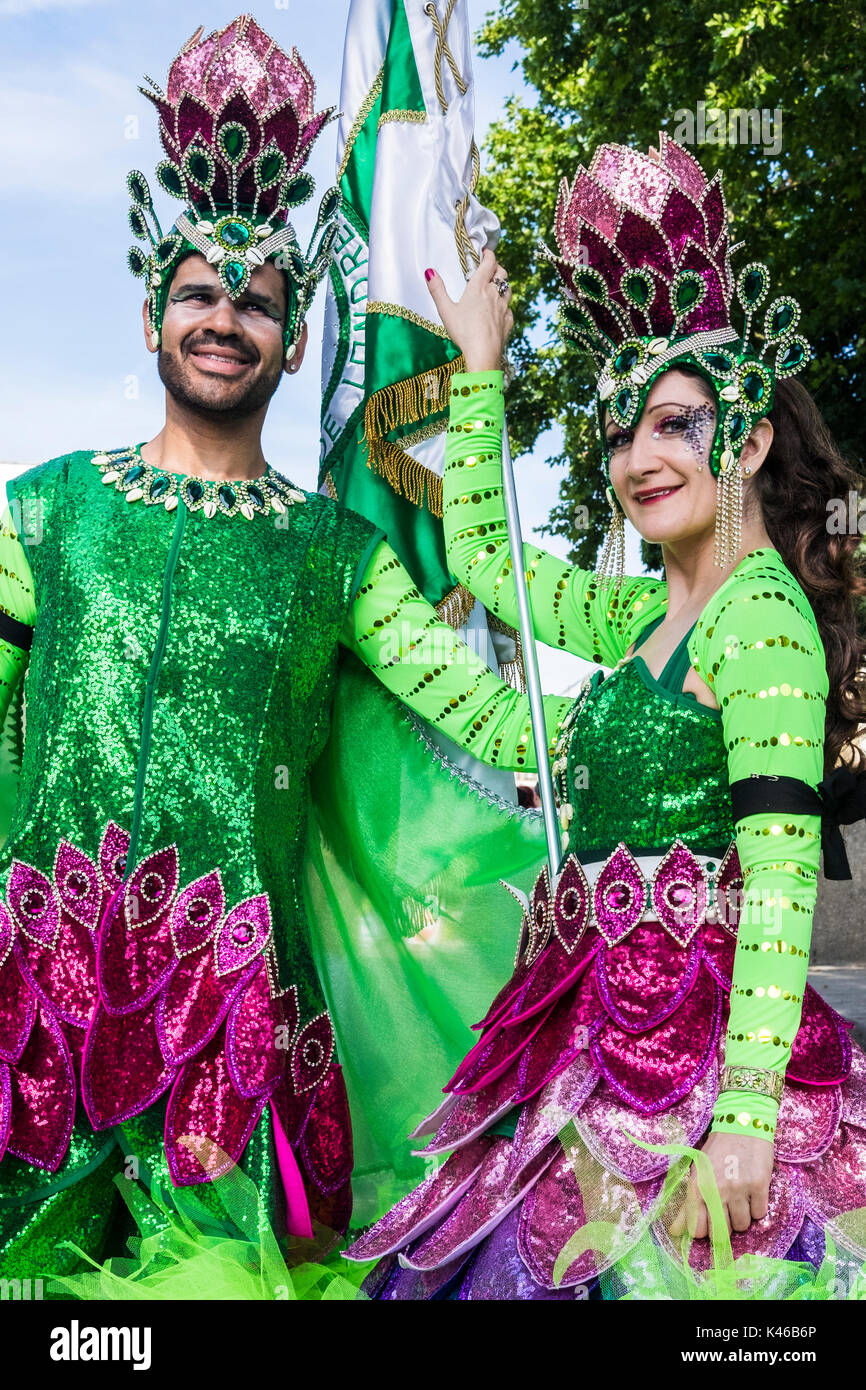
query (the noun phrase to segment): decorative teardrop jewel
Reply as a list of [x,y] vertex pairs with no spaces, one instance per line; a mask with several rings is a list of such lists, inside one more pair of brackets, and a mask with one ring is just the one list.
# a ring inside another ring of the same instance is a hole
[[160,470],[143,460],[135,445],[126,449],[95,453],[91,461],[100,471],[102,484],[111,485],[131,504],[142,501],[148,506],[159,505],[169,513],[175,510],[181,499],[189,512],[201,511],[205,518],[241,515],[248,521],[257,516],[281,516],[292,506],[306,502],[307,495],[278,474],[268,465],[266,474],[254,479],[210,480],[191,475],[184,476]]

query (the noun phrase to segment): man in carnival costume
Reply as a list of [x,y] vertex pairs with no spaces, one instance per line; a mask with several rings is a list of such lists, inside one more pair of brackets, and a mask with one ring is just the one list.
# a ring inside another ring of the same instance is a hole
[[[330,260],[340,195],[325,193],[306,255],[287,217],[313,193],[304,162],[331,111],[315,114],[313,81],[294,49],[287,55],[246,15],[218,33],[190,40],[171,66],[165,93],[149,84],[166,154],[156,178],[186,209],[164,234],[144,175],[129,174],[132,231],[147,247],[129,251],[129,267],[146,282],[145,333],[167,391],[165,427],[145,445],[68,454],[11,481],[0,563],[0,652],[5,708],[27,668],[27,729],[18,792],[0,868],[0,1259],[6,1278],[72,1270],[79,1254],[56,1249],[64,1236],[97,1260],[110,1253],[116,1177],[128,1204],[154,1222],[144,1194],[196,1187],[200,1220],[217,1211],[213,1181],[241,1166],[275,1229],[309,1237],[315,1223],[342,1232],[351,1211],[352,1129],[341,1061],[350,1067],[353,1045],[333,1007],[335,960],[346,958],[351,987],[363,998],[366,969],[384,995],[385,947],[362,960],[349,939],[323,946],[306,908],[310,772],[324,764],[332,844],[318,855],[318,906],[339,895],[333,856],[360,861],[370,845],[346,826],[366,803],[351,779],[366,750],[327,745],[335,694],[375,720],[370,758],[384,763],[371,839],[393,839],[406,794],[381,782],[407,716],[386,689],[478,756],[514,769],[532,757],[527,705],[441,624],[375,526],[323,496],[298,490],[264,461],[259,435],[280,376],[300,368],[306,344],[305,313]],[[412,1060],[404,1045],[399,1067],[415,1080],[460,1056],[463,1022],[501,969],[508,942],[469,961],[452,935],[448,948],[464,981],[443,1024],[425,998],[426,1023]],[[538,829],[511,807],[510,838],[496,862],[538,859]],[[416,771],[400,770],[432,809],[437,795],[416,726],[409,730]],[[414,863],[415,878],[381,888],[379,914],[435,873]],[[23,548],[11,522],[37,509],[41,544]],[[337,680],[340,647],[359,658]],[[380,1105],[395,1104],[384,1079],[376,1078]],[[446,822],[459,835],[466,798]],[[437,1036],[448,1024],[454,1041],[442,1051]],[[553,727],[567,702],[548,702]],[[409,978],[403,957],[392,992]],[[435,665],[420,639],[438,641]],[[497,745],[486,731],[496,709]]]

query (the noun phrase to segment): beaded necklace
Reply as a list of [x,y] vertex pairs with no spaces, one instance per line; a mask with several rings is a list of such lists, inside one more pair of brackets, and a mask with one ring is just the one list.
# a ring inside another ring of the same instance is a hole
[[139,445],[119,450],[96,453],[91,462],[101,470],[103,484],[113,486],[130,504],[141,500],[147,505],[160,505],[172,513],[181,499],[190,512],[201,510],[208,519],[219,515],[229,517],[239,513],[250,521],[256,514],[285,513],[289,506],[306,501],[306,494],[292,485],[268,465],[265,473],[256,479],[209,480],[193,475],[183,475],[158,469],[142,458]]

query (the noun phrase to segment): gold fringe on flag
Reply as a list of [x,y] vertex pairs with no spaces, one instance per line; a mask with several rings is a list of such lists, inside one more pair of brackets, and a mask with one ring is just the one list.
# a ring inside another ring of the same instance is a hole
[[428,510],[436,516],[441,517],[443,513],[442,479],[396,444],[384,439],[377,442],[375,465],[369,460],[367,466],[375,466],[375,471],[384,477],[395,492],[419,507],[427,506]]
[[447,409],[449,383],[453,375],[464,370],[465,363],[461,354],[451,362],[441,364],[407,379],[384,387],[370,396],[365,407],[364,432],[368,453],[368,466],[383,476],[397,493],[419,506],[426,506],[434,515],[442,517],[442,479],[411,456],[400,443],[388,440],[387,435],[394,430],[416,424]]

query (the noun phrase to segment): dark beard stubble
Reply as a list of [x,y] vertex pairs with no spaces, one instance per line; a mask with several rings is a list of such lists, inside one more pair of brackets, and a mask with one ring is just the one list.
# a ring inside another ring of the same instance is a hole
[[202,399],[190,389],[177,354],[160,350],[157,356],[158,375],[166,389],[175,401],[196,416],[209,420],[216,417],[225,422],[244,419],[257,412],[268,403],[278,388],[283,375],[282,362],[278,362],[272,374],[259,376],[249,384],[245,392],[239,397],[227,398],[224,403],[217,399]]

